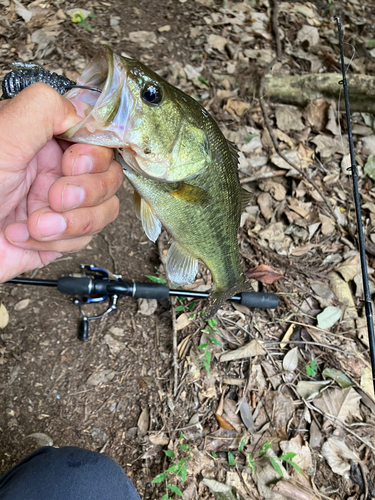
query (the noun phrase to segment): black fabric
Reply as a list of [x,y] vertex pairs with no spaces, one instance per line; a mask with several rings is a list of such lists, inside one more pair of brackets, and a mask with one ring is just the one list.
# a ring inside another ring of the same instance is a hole
[[65,447],[61,448],[43,447],[27,457],[0,478],[0,500],[127,500],[141,500],[130,480],[119,465],[110,458],[105,455],[75,447]]

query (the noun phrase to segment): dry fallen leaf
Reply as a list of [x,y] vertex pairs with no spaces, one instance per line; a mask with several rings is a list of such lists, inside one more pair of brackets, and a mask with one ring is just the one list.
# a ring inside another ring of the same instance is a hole
[[329,236],[335,233],[336,228],[335,226],[335,222],[331,218],[324,215],[323,214],[319,214],[319,218],[322,225],[321,226],[321,231],[324,236]]
[[137,423],[139,435],[143,437],[147,434],[149,427],[149,422],[150,418],[149,411],[148,407],[145,407],[142,411],[139,418]]
[[265,355],[266,352],[261,345],[257,340],[253,339],[251,342],[233,351],[227,352],[221,355],[220,360],[222,362],[253,357],[259,355]]
[[181,330],[187,326],[191,323],[191,321],[187,315],[186,313],[182,313],[177,319],[176,323],[176,327],[177,331]]
[[287,131],[291,130],[302,131],[305,127],[301,120],[302,116],[301,112],[298,108],[294,106],[284,105],[277,105],[275,113],[277,125],[277,127],[283,131]]
[[249,279],[255,279],[265,284],[271,284],[277,281],[283,276],[274,270],[270,266],[264,265],[260,265],[246,272],[246,277]]
[[25,437],[28,438],[34,438],[39,446],[43,447],[46,446],[53,446],[53,441],[51,437],[43,433],[35,432]]
[[116,372],[110,369],[104,369],[94,373],[87,379],[86,383],[89,385],[97,386],[101,383],[107,383],[111,381],[114,377],[116,374]]
[[[351,387],[347,389],[339,389],[337,388],[325,390],[320,398],[315,398],[313,402],[315,406],[323,412],[329,415],[337,418],[344,422],[350,417],[354,417],[360,420],[362,420],[359,408],[359,403],[361,396]],[[332,425],[340,425],[334,421],[333,421]]]
[[107,345],[109,349],[112,354],[117,354],[124,348],[124,344],[118,340],[113,338],[108,332],[104,337],[104,341]]
[[261,212],[264,218],[268,221],[271,219],[272,215],[272,199],[269,193],[261,193],[257,198],[257,202],[259,206]]
[[375,395],[374,391],[373,378],[372,371],[371,367],[367,366],[366,367],[362,369],[361,382],[361,386],[375,401]]
[[331,468],[335,473],[345,477],[349,478],[350,464],[349,459],[357,463],[361,460],[356,453],[349,449],[345,443],[334,438],[330,438],[322,445],[322,454],[327,461]]
[[217,413],[215,416],[217,418],[220,428],[231,430],[235,429],[234,428],[227,420]]
[[285,395],[279,391],[270,391],[266,393],[265,400],[265,404],[268,415],[272,416],[272,423],[274,431],[277,435],[283,439],[287,439],[287,426],[295,411],[293,400],[289,395]]
[[321,313],[317,315],[317,325],[319,328],[327,330],[333,326],[341,317],[342,312],[340,308],[338,307],[330,306],[326,308],[321,312]]
[[221,52],[224,52],[226,44],[229,43],[227,39],[221,36],[213,34],[210,34],[207,38],[208,43],[212,48],[217,50]]
[[250,109],[250,103],[236,100],[231,98],[229,98],[227,102],[224,106],[223,109],[229,113],[230,113],[233,118],[237,120],[239,118],[249,109]]
[[285,356],[283,360],[283,368],[285,371],[289,371],[291,372],[295,371],[298,365],[298,354],[299,350],[298,347],[295,347],[289,351]]
[[329,273],[330,283],[330,287],[338,300],[345,308],[343,319],[350,318],[357,318],[358,315],[349,285],[335,272]]
[[27,298],[20,301],[15,305],[14,310],[17,311],[21,311],[27,308],[30,303],[30,299]]
[[299,381],[296,387],[298,394],[306,400],[314,398],[319,395],[321,391],[333,383],[329,380],[324,381]]
[[347,259],[343,262],[339,264],[335,267],[335,270],[338,271],[347,282],[351,280],[356,276],[358,272],[359,260],[358,255],[353,255]]
[[0,306],[0,327],[1,329],[5,328],[8,324],[9,320],[9,316],[8,312],[3,303],[1,303]]
[[271,180],[266,180],[268,181],[260,182],[259,187],[262,191],[269,192],[276,201],[281,201],[285,199],[286,194],[286,190],[282,184]]
[[324,99],[318,99],[313,101],[307,106],[306,111],[306,117],[308,122],[313,129],[317,131],[320,131],[324,129],[327,122],[327,112],[329,107],[329,103]]
[[153,314],[157,308],[157,300],[155,299],[149,299],[141,298],[137,300],[138,304],[138,311],[140,314],[149,316]]
[[142,48],[152,48],[156,43],[157,45],[157,38],[155,33],[150,31],[134,31],[136,32],[131,32],[128,34],[129,38],[129,41],[134,43],[138,45]]

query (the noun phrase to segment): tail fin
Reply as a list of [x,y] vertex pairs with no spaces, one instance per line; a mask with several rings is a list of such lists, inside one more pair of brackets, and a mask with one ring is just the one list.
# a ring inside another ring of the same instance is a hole
[[241,292],[249,291],[253,291],[251,284],[243,281],[225,290],[221,289],[215,290],[215,286],[208,299],[208,306],[206,309],[206,313],[205,318],[209,319],[213,317],[226,300]]

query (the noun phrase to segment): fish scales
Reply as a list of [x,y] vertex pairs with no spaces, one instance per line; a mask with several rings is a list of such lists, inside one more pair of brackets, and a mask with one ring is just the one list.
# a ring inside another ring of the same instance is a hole
[[237,168],[237,155],[207,111],[196,101],[176,88],[138,61],[118,56],[106,46],[87,68],[76,83],[82,86],[94,86],[102,91],[99,97],[88,90],[74,89],[66,94],[84,117],[82,122],[61,136],[74,142],[83,142],[117,148],[116,157],[123,166],[125,175],[135,189],[135,206],[147,236],[155,241],[164,225],[173,240],[167,259],[167,272],[172,283],[181,285],[193,282],[198,270],[198,258],[208,267],[213,277],[213,286],[206,312],[208,318],[215,314],[224,301],[236,293],[251,289],[241,270],[237,235],[242,207],[245,199],[244,192],[239,184]]

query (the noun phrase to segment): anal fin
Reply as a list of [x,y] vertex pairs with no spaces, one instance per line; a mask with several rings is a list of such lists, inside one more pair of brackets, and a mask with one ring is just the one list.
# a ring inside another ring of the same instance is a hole
[[174,285],[181,286],[192,283],[194,280],[198,271],[198,260],[191,255],[176,242],[174,241],[169,249],[167,259],[166,268],[169,279]]
[[140,217],[142,224],[142,226],[147,236],[151,241],[155,242],[157,239],[161,231],[161,223],[154,213],[152,209],[148,203],[141,197],[140,210]]

